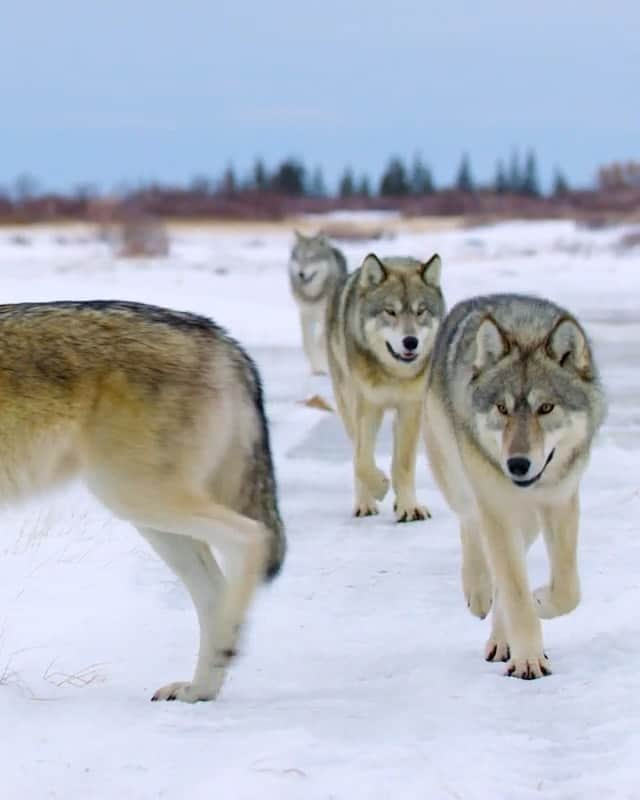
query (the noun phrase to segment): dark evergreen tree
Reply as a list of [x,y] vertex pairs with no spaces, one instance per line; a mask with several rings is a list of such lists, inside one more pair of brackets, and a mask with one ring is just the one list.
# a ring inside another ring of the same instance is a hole
[[563,173],[557,168],[554,173],[553,186],[552,190],[553,196],[558,197],[565,195],[570,191],[569,185]]
[[275,173],[271,182],[274,189],[279,192],[292,195],[303,195],[306,190],[306,179],[305,168],[300,162],[295,159],[287,159],[280,164]]
[[233,194],[237,188],[237,182],[233,166],[229,163],[224,172],[221,181],[221,191],[225,194]]
[[322,170],[318,165],[312,175],[310,183],[310,195],[317,197],[326,197],[327,192]]
[[499,159],[496,167],[496,173],[494,181],[494,191],[499,194],[502,194],[508,192],[510,188],[504,165],[502,159]]
[[262,160],[259,157],[255,162],[253,169],[252,179],[251,182],[254,189],[261,191],[267,188],[269,183],[269,177],[265,166]]
[[524,172],[522,179],[522,184],[521,189],[522,193],[531,196],[539,196],[540,192],[537,170],[537,166],[535,154],[533,150],[529,150],[526,158]]
[[400,196],[408,194],[410,188],[406,170],[401,160],[397,156],[390,159],[386,169],[381,178],[379,190],[379,194],[383,196]]
[[351,197],[354,193],[354,180],[352,171],[348,166],[343,173],[342,177],[340,178],[338,191],[341,198],[346,198]]
[[518,151],[513,149],[510,161],[509,170],[507,178],[508,184],[508,191],[515,193],[519,193],[521,190],[523,181]]
[[457,174],[455,187],[460,191],[467,192],[474,192],[474,185],[469,158],[467,154],[464,154],[461,161]]
[[415,195],[421,195],[433,193],[434,189],[434,184],[431,171],[428,166],[424,164],[420,155],[416,155],[412,167],[410,185],[411,193]]
[[367,175],[363,174],[360,179],[357,185],[356,192],[359,195],[366,198],[370,197],[371,193],[371,188],[369,179]]

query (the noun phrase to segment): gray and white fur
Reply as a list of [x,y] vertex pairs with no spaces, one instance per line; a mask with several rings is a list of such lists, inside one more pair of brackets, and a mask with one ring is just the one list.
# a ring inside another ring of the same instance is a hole
[[327,363],[325,333],[325,319],[327,304],[332,296],[335,285],[347,275],[347,263],[343,254],[322,234],[304,236],[295,230],[295,239],[288,266],[291,290],[299,310],[304,351],[314,375],[327,372]]

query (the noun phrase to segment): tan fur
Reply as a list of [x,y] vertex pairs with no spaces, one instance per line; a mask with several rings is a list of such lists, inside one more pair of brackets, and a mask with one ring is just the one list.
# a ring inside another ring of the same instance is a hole
[[[355,516],[366,516],[378,513],[376,501],[384,498],[389,488],[389,479],[375,464],[375,442],[385,411],[395,411],[391,481],[395,496],[395,514],[398,521],[422,520],[429,516],[428,510],[417,501],[415,493],[415,466],[428,361],[435,332],[444,307],[439,286],[440,261],[436,255],[432,260],[433,282],[427,286],[424,279],[425,264],[409,259],[383,259],[383,272],[369,283],[366,271],[369,256],[364,263],[339,289],[327,321],[329,366],[337,408],[354,448]],[[399,323],[405,332],[418,333],[422,338],[418,357],[411,363],[401,363],[388,353],[383,336],[378,333],[380,314],[370,304],[397,302]],[[429,297],[432,310],[419,333],[412,317],[411,302],[421,304],[425,295]]]
[[[507,661],[507,674],[530,680],[550,673],[550,664],[543,647],[540,619],[570,613],[580,600],[577,554],[580,479],[588,460],[591,442],[603,418],[605,406],[588,341],[573,317],[547,301],[519,296],[497,295],[463,302],[450,311],[439,332],[429,375],[425,406],[425,439],[432,473],[460,523],[463,589],[470,612],[484,619],[493,605],[492,631],[484,653],[488,661]],[[550,564],[549,582],[530,593],[524,555],[542,528]],[[525,474],[511,471],[525,467],[509,463],[514,458],[531,465]]]
[[[194,601],[200,624],[200,650],[193,681],[169,684],[156,692],[153,699],[206,700],[217,696],[253,591],[263,576],[276,523],[267,518],[259,504],[247,497],[247,482],[253,480],[250,464],[266,446],[253,393],[257,379],[244,352],[223,332],[202,318],[134,304],[62,304],[0,306],[0,501],[7,503],[31,496],[69,478],[80,477],[112,512],[135,525],[185,584]],[[226,577],[217,565],[219,556],[226,566]]]

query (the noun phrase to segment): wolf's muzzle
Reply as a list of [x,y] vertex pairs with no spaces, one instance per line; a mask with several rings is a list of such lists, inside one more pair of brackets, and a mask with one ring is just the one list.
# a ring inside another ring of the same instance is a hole
[[[555,452],[555,447],[550,453],[543,467],[537,475],[530,479],[526,480],[518,480],[514,477],[512,477],[512,481],[516,486],[524,488],[528,487],[532,485],[538,481],[542,476],[548,465],[552,459]],[[511,459],[515,461],[517,459]],[[522,459],[523,461],[527,459]]]

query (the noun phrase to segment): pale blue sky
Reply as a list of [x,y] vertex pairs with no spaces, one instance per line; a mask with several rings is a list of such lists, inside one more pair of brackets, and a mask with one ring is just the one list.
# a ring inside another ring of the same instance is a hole
[[535,146],[543,178],[559,163],[573,182],[588,183],[600,162],[640,156],[640,5],[630,0],[509,2],[505,0],[426,2],[415,0],[325,0],[321,3],[299,0],[208,0],[55,0],[20,0],[3,9],[0,25],[0,111],[1,115],[0,184],[10,184],[16,174],[27,170],[49,187],[69,187],[81,181],[93,181],[106,190],[122,180],[151,179],[187,182],[195,173],[216,175],[230,159],[242,172],[260,154],[270,165],[291,153],[323,167],[331,180],[348,164],[377,176],[390,153],[410,157],[419,150],[441,183],[451,180],[464,149],[469,152],[475,177],[492,177],[497,157]]

